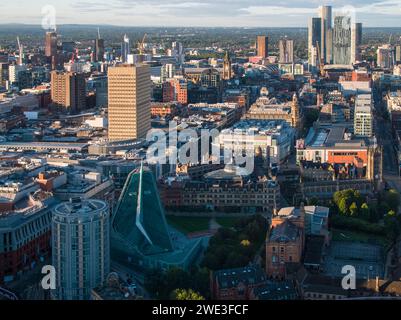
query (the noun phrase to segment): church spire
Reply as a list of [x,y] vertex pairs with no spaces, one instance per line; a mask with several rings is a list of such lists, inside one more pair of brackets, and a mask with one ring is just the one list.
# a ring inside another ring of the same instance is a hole
[[231,59],[228,50],[227,50],[225,54],[225,56],[223,66],[223,79],[226,80],[230,80],[232,77],[232,72]]
[[292,127],[297,128],[299,128],[300,122],[300,109],[298,97],[296,93],[294,93],[291,106],[292,123]]

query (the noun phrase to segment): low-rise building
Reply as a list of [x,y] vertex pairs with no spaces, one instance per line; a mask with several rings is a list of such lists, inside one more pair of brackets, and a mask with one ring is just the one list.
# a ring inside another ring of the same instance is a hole
[[349,174],[353,176],[370,180],[374,180],[375,162],[375,154],[377,151],[377,147],[375,140],[363,138],[353,137],[344,126],[323,126],[315,125],[310,131],[306,139],[297,141],[297,163],[300,164],[305,161],[307,162],[327,164],[337,167],[341,167],[341,170],[346,170]]
[[0,283],[13,281],[18,274],[31,269],[38,263],[49,257],[51,252],[50,242],[51,238],[51,211],[53,207],[57,202],[51,193],[40,190],[38,186],[36,192],[30,193],[26,193],[7,210],[3,210],[0,215]]
[[151,103],[151,113],[152,117],[159,117],[163,118],[167,117],[167,116],[172,118],[179,114],[180,109],[178,104],[176,103],[171,102],[165,103],[158,103],[155,102]]
[[296,300],[300,299],[298,292],[292,281],[268,281],[265,285],[255,288],[252,293],[252,300],[267,301],[279,301]]
[[115,200],[114,185],[112,179],[104,176],[100,173],[84,169],[72,169],[67,169],[66,173],[68,177],[67,183],[60,186],[54,190],[55,196],[61,201],[68,201],[72,198],[87,199],[96,199],[105,201],[108,205],[111,213],[115,204]]
[[299,211],[299,216],[291,215],[277,216],[273,217],[271,229],[268,233],[266,244],[266,272],[268,277],[281,280],[285,279],[287,272],[286,268],[287,264],[301,264],[305,245],[305,208],[302,206]]
[[227,166],[227,168],[207,173],[201,181],[192,180],[170,181],[162,182],[159,186],[163,203],[167,209],[184,211],[185,212],[207,212],[236,213],[244,213],[248,214],[259,213],[271,214],[276,210],[280,208],[281,202],[279,183],[263,178],[253,180],[248,176],[239,174],[235,167]]
[[254,290],[265,285],[267,281],[267,278],[264,270],[258,267],[250,266],[249,267],[216,271],[211,273],[211,287],[212,299],[217,300],[251,300]]
[[244,117],[244,119],[251,120],[283,120],[293,127],[298,129],[302,129],[303,121],[303,114],[301,108],[299,104],[298,98],[295,93],[292,101],[282,103],[275,98],[270,98],[266,95],[262,95],[251,107]]
[[243,120],[235,124],[232,128],[223,130],[219,136],[219,140],[220,148],[224,150],[231,150],[234,152],[241,152],[244,150],[253,154],[257,153],[260,149],[263,156],[269,165],[277,167],[287,159],[293,150],[296,134],[295,130],[284,120],[271,121],[265,120]]
[[[328,238],[329,208],[325,207],[317,206],[304,206],[305,222],[305,235],[324,236]],[[301,208],[290,207],[286,208],[283,208],[278,212],[277,216],[281,218],[300,217],[301,213]]]
[[189,115],[199,115],[205,117],[219,117],[221,118],[220,122],[222,122],[221,127],[225,128],[231,126],[235,123],[241,119],[245,112],[245,108],[236,103],[219,103],[215,104],[201,103],[195,104],[189,104],[187,110]]

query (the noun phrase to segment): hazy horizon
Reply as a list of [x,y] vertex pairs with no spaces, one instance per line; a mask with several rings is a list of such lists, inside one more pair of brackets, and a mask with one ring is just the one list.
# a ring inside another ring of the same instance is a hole
[[362,22],[367,27],[396,27],[400,25],[401,11],[401,0],[354,0],[350,1],[336,0],[331,1],[301,0],[295,0],[272,2],[257,0],[165,0],[66,0],[62,2],[45,0],[30,1],[25,0],[3,3],[0,15],[0,21],[4,24],[17,24],[40,25],[44,17],[42,13],[43,8],[50,5],[54,6],[56,14],[56,24],[63,25],[106,25],[124,27],[242,27],[301,28],[306,27],[309,18],[318,15],[318,6],[324,4],[333,5],[333,15],[337,12],[352,12],[358,22]]

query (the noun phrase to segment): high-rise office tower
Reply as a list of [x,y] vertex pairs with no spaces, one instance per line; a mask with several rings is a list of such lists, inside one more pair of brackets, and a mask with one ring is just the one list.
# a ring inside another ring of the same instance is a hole
[[57,53],[57,33],[54,31],[48,31],[50,32],[46,32],[45,47],[45,56],[48,57],[52,57],[56,55]]
[[131,50],[130,44],[130,40],[127,35],[124,35],[124,37],[121,50],[121,54],[122,62],[126,63],[128,60],[128,55],[130,54]]
[[98,36],[96,40],[95,38],[95,44],[94,57],[94,61],[97,62],[103,62],[104,60],[104,55],[105,51],[104,44],[104,39],[101,38],[100,34],[100,30],[98,27]]
[[320,50],[322,37],[321,34],[321,18],[312,17],[309,22],[308,33],[308,47],[309,65],[315,68],[318,64],[317,57],[317,48],[318,46]]
[[72,72],[63,72],[53,71],[51,74],[51,98],[53,106],[59,108],[65,112],[71,113],[75,113],[85,109],[86,105],[86,87],[85,78],[83,74],[76,73]]
[[104,46],[104,40],[99,38],[95,40],[95,41],[94,60],[97,62],[103,62],[104,60],[104,55],[105,51]]
[[184,79],[180,79],[174,78],[176,79],[170,79],[162,84],[162,96],[163,102],[174,102],[176,101],[184,105],[188,104],[188,84],[186,80]]
[[107,107],[108,101],[108,79],[106,75],[99,74],[95,74],[90,77],[87,82],[87,88],[92,91],[95,91],[96,95],[96,107]]
[[0,63],[0,86],[6,87],[6,84],[9,79],[9,64],[7,63]]
[[351,17],[347,16],[336,16],[334,20],[333,39],[333,63],[336,64],[349,65],[352,63],[351,58],[351,32],[352,34],[351,27]]
[[394,47],[389,44],[385,44],[387,45],[380,46],[377,50],[377,66],[383,68],[391,68],[394,66],[395,56]]
[[373,137],[373,123],[372,100],[372,96],[369,94],[363,94],[356,97],[354,116],[354,133],[356,136],[369,137]]
[[268,50],[268,37],[266,36],[257,36],[257,41],[256,45],[257,49],[257,56],[260,57],[264,58],[268,58],[269,55]]
[[361,52],[360,47],[362,43],[362,23],[354,23],[352,27],[352,31],[351,50],[351,62],[354,63],[362,60]]
[[111,141],[117,141],[132,140],[140,138],[146,138],[147,133],[151,128],[151,110],[150,106],[151,96],[151,80],[150,69],[148,65],[131,65],[125,64],[109,68],[108,73],[109,82],[108,83],[108,100],[109,129],[108,136]]
[[289,39],[281,39],[279,42],[279,49],[280,53],[279,62],[282,63],[293,63],[294,61],[294,41]]
[[176,65],[171,63],[167,63],[169,64],[164,64],[161,69],[161,78],[162,82],[164,82],[168,79],[174,78],[174,77],[176,74]]
[[107,277],[110,271],[110,226],[108,205],[104,202],[99,200],[88,200],[74,199],[69,202],[62,203],[56,207],[53,212],[52,225],[52,253],[53,265],[56,269],[56,289],[54,292],[54,298],[61,300],[89,300],[91,292],[94,288],[103,284]]
[[327,64],[331,64],[333,61],[333,32],[334,34],[333,28],[331,28],[327,30],[326,41],[326,57],[325,61]]
[[8,67],[8,79],[10,83],[10,84],[14,84],[17,85],[19,81],[20,76],[22,72],[26,72],[28,68],[27,67],[26,65],[13,64]]
[[223,80],[230,80],[232,77],[232,69],[231,58],[227,50],[226,53],[224,60],[223,67]]
[[331,43],[330,31],[332,27],[332,7],[330,6],[320,6],[319,9],[319,16],[321,19],[321,47],[320,49],[322,57],[326,63],[330,63],[331,56],[332,54],[330,51],[330,41]]
[[180,42],[173,42],[172,45],[172,54],[175,58],[176,57],[178,64],[182,65],[185,61],[185,56],[183,44]]
[[395,60],[396,58],[396,63],[399,64],[401,63],[401,45],[397,45],[395,48],[395,53],[396,57]]

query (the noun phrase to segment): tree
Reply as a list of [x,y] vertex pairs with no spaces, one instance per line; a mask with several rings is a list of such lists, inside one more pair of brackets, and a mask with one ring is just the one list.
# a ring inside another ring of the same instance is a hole
[[361,212],[361,217],[366,220],[369,220],[370,218],[370,211],[369,207],[367,203],[363,203],[361,207],[360,214]]
[[393,211],[397,212],[399,208],[401,200],[400,199],[400,195],[397,190],[392,189],[387,192],[386,193],[384,199],[387,204]]
[[[334,204],[336,205],[338,210],[341,215],[350,215],[356,216],[358,213],[358,209],[363,203],[363,199],[361,195],[358,191],[352,189],[348,189],[348,190],[339,191],[334,194],[333,199]],[[351,210],[351,206],[353,210],[352,212]]]
[[358,207],[356,203],[354,202],[353,202],[350,207],[349,210],[351,216],[356,217],[358,214]]
[[243,219],[242,219],[235,224],[234,230],[224,229],[220,229],[214,237],[210,240],[208,249],[201,264],[202,267],[206,267],[210,270],[219,270],[228,268],[245,267],[251,262],[252,262],[259,249],[264,243],[268,227],[268,223],[266,219],[258,214],[257,215]]
[[339,200],[338,207],[339,211],[341,215],[348,215],[348,211],[349,207],[348,208],[346,198],[342,198]]
[[388,213],[384,218],[385,225],[387,236],[393,241],[395,241],[400,233],[400,225],[398,219],[397,220],[397,215],[395,211],[392,210],[388,212]]
[[181,269],[175,268],[173,268],[168,270],[166,279],[167,277],[168,292],[170,292],[175,289],[178,288],[188,288],[190,287],[191,279],[190,275],[185,271]]
[[171,296],[171,300],[184,301],[201,301],[205,300],[205,298],[201,296],[198,292],[196,292],[191,289],[185,290],[187,289],[178,289],[174,290]]
[[245,247],[249,247],[251,244],[252,243],[248,240],[242,240],[241,243],[242,246]]
[[181,290],[190,290],[202,297],[210,297],[209,278],[209,270],[194,268],[188,272],[184,270],[176,268],[174,268],[167,271],[159,270],[152,270],[147,273],[145,277],[145,287],[152,297],[159,300],[174,299],[176,297],[172,297],[172,293],[178,288]]
[[209,283],[210,279],[210,271],[206,268],[203,268],[191,271],[192,281],[192,287],[204,297],[207,299],[210,298],[210,287]]
[[148,292],[152,294],[156,299],[166,299],[168,294],[165,289],[167,286],[166,273],[156,269],[153,269],[146,273],[144,286]]

